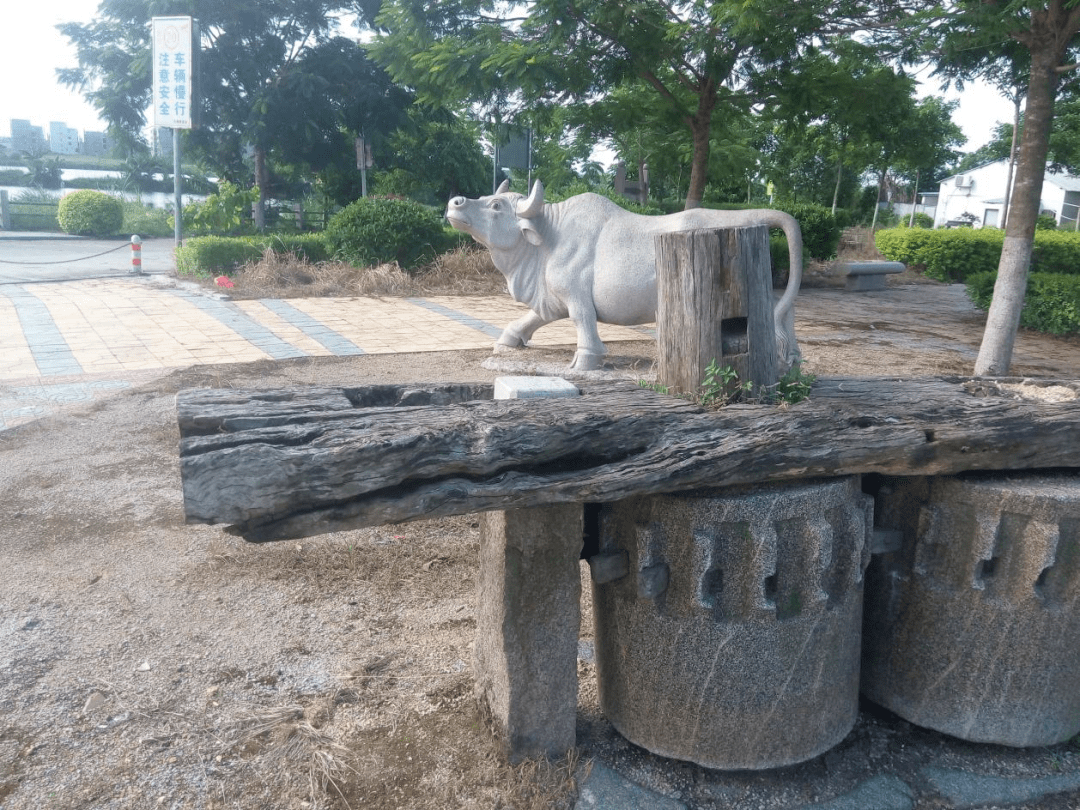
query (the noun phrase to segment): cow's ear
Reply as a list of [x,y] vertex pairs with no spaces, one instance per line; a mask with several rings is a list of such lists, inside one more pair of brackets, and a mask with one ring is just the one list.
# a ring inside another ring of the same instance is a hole
[[518,219],[520,229],[528,242],[533,245],[540,245],[543,241],[542,237],[533,225],[531,219]]

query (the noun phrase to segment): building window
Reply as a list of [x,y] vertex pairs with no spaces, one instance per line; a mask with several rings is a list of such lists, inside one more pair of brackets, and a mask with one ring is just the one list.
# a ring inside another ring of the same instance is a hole
[[986,208],[984,211],[984,215],[983,219],[984,227],[999,227],[999,221],[1000,209],[994,208]]

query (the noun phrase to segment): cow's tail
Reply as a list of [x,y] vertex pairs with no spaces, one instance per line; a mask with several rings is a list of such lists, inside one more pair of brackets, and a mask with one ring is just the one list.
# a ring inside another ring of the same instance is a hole
[[794,333],[794,303],[799,291],[802,277],[803,245],[800,224],[790,215],[781,211],[766,209],[766,225],[782,229],[787,239],[790,266],[788,281],[785,291],[775,306],[774,311],[775,332],[777,340],[778,357],[781,363],[781,373],[785,373],[791,366],[800,361],[801,356]]

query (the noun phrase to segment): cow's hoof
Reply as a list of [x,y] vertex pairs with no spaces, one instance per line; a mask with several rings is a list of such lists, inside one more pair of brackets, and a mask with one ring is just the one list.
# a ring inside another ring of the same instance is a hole
[[569,369],[577,371],[586,371],[597,370],[601,368],[603,364],[603,355],[582,350],[578,350],[575,354]]
[[495,352],[504,351],[508,349],[518,349],[522,348],[526,345],[526,341],[520,336],[512,332],[506,331],[498,338],[494,347]]

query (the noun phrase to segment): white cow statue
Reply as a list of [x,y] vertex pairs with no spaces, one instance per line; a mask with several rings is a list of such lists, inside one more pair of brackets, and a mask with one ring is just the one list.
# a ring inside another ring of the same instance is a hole
[[724,211],[697,208],[665,216],[646,216],[630,213],[605,197],[588,192],[557,203],[544,203],[542,182],[536,181],[529,196],[509,191],[505,181],[493,195],[471,200],[461,196],[450,199],[445,216],[453,227],[469,234],[489,249],[496,267],[506,278],[511,296],[532,310],[506,327],[496,344],[496,351],[524,346],[540,326],[569,316],[576,326],[578,340],[571,370],[597,370],[606,351],[597,331],[597,323],[635,325],[656,321],[657,291],[654,238],[655,234],[695,229],[765,225],[781,228],[786,234],[791,258],[788,286],[774,308],[780,370],[781,374],[800,358],[793,330],[793,304],[801,283],[802,239],[799,224],[789,214],[769,209]]

